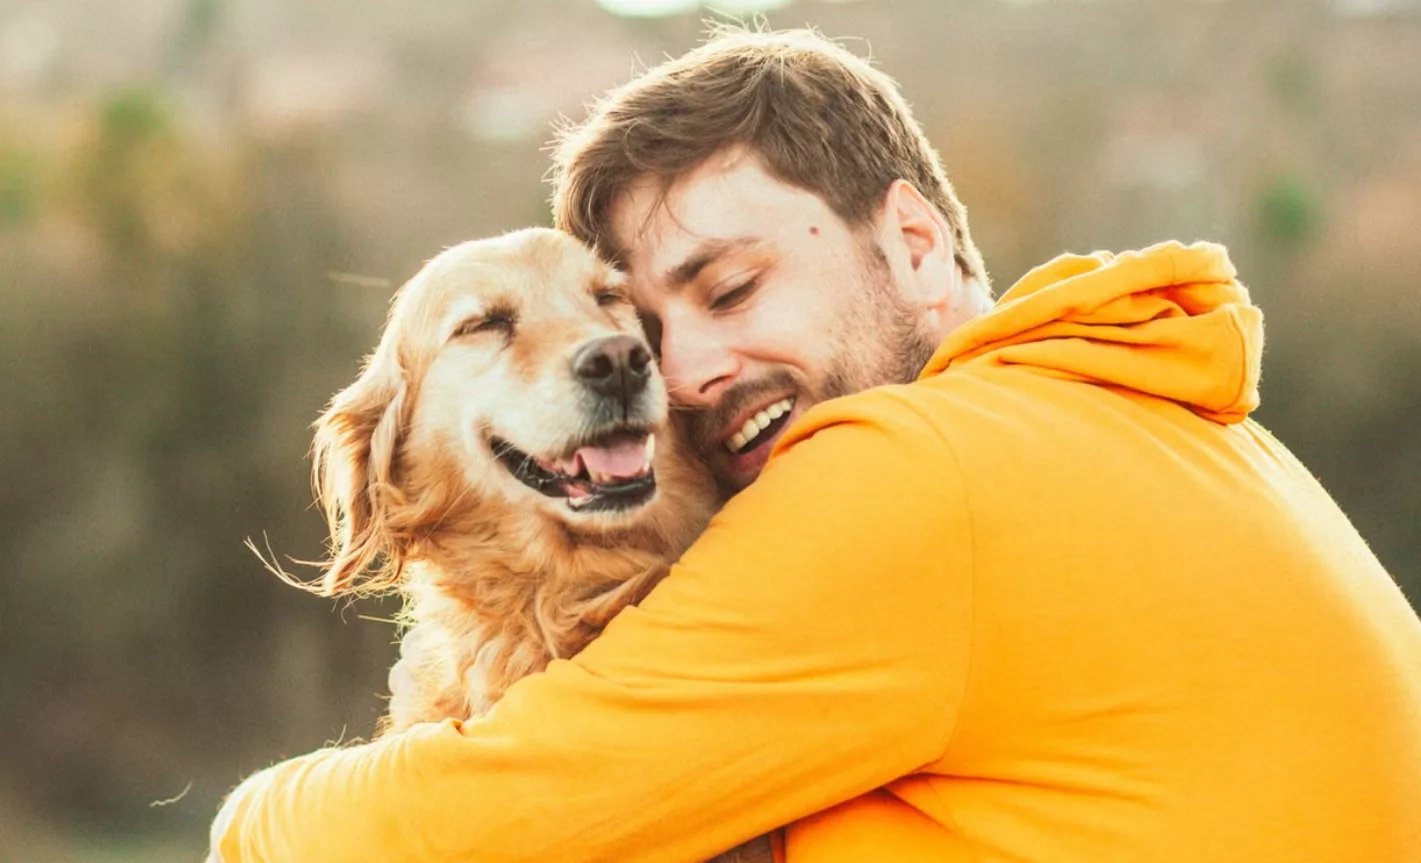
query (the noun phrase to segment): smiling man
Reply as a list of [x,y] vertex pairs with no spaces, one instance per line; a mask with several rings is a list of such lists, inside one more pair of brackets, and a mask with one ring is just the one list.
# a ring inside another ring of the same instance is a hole
[[[917,261],[901,260],[897,279],[879,239],[842,219],[818,194],[780,182],[751,147],[735,143],[706,156],[667,191],[660,177],[638,176],[595,224],[610,226],[607,232],[581,231],[585,238],[610,249],[633,276],[633,293],[651,343],[662,346],[661,367],[685,412],[687,432],[728,493],[743,489],[759,474],[780,434],[813,404],[885,383],[904,383],[917,377],[947,332],[989,307],[988,292],[979,274],[965,281],[951,257],[919,255]],[[896,228],[946,246],[947,223],[910,183],[890,183],[887,204],[896,208]]]
[[1140,252],[1063,257],[1026,275],[994,305],[962,209],[892,82],[846,52],[810,34],[730,34],[648,73],[610,96],[558,153],[558,221],[625,267],[675,401],[731,501],[663,583],[580,655],[515,684],[493,712],[475,721],[424,726],[371,744],[310,754],[254,775],[231,796],[214,829],[215,858],[237,861],[695,861],[785,824],[777,856],[792,863],[867,861],[1337,861],[1414,859],[1421,835],[1421,623],[1343,514],[1302,465],[1247,416],[1256,405],[1262,321],[1219,246],[1166,244]]

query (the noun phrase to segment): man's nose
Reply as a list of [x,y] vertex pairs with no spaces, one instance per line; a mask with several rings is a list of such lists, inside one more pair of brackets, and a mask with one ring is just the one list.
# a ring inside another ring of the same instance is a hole
[[734,382],[738,367],[738,362],[733,352],[710,334],[663,323],[659,366],[666,383],[671,402],[694,407],[710,407],[718,402],[724,390]]
[[651,356],[643,342],[634,336],[622,334],[589,340],[573,354],[571,364],[574,375],[583,385],[598,395],[625,401],[645,390],[650,374]]

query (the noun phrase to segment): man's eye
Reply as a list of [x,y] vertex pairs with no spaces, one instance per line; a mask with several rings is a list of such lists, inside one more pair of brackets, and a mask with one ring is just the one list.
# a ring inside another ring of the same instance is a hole
[[493,332],[511,333],[514,325],[514,317],[510,312],[496,311],[479,317],[471,318],[461,323],[454,333],[452,338],[459,338],[480,333]]
[[742,302],[759,286],[759,277],[757,276],[715,297],[710,304],[711,310],[720,311],[730,309]]

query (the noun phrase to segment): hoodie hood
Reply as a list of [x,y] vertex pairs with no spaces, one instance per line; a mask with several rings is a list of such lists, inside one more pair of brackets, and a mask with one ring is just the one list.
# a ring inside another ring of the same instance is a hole
[[991,311],[957,329],[941,345],[921,375],[931,377],[955,367],[978,363],[1035,367],[1049,374],[1129,389],[1181,403],[1202,416],[1221,423],[1238,423],[1257,407],[1263,332],[1261,311],[1252,304],[1224,248],[1218,244],[1168,242],[1135,252],[1064,255],[1030,272],[1002,296]]

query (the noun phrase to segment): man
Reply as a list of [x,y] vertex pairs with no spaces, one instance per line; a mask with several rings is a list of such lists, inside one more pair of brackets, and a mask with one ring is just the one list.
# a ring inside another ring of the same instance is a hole
[[[1029,274],[989,310],[986,276],[961,207],[891,81],[838,48],[803,33],[725,36],[615,91],[558,153],[558,221],[625,265],[670,386],[718,478],[735,496],[659,588],[580,655],[517,684],[489,716],[296,759],[254,776],[232,795],[213,832],[225,861],[696,860],[788,823],[778,855],[791,863],[866,861],[1416,860],[1421,842],[1421,623],[1341,512],[1299,463],[1246,415],[1256,406],[1262,322],[1219,247],[1168,245],[1118,256],[1064,257]],[[789,399],[790,423],[761,420],[762,409]]]

